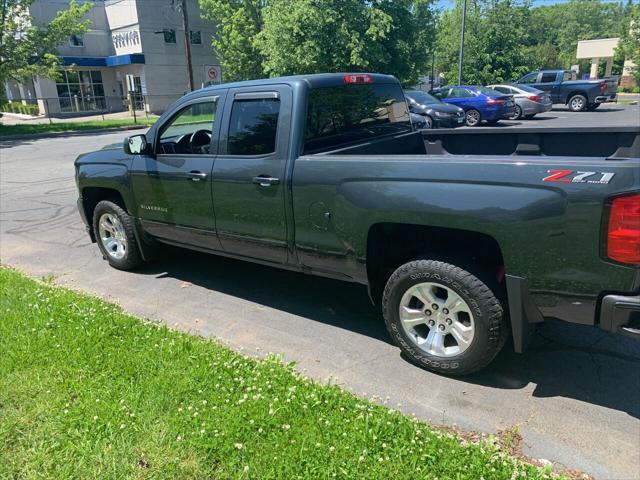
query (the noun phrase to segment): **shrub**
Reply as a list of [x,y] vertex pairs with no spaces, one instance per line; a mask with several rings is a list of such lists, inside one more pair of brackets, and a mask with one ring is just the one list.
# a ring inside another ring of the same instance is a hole
[[39,108],[37,104],[24,104],[20,102],[14,101],[10,101],[0,105],[0,111],[5,112],[13,113],[17,113],[34,116],[39,114]]

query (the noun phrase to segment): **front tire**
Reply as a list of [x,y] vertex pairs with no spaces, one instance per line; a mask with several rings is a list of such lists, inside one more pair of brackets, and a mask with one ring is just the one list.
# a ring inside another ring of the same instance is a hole
[[569,110],[573,112],[580,112],[586,110],[587,106],[587,100],[585,96],[577,94],[571,97],[568,102]]
[[432,260],[417,260],[402,265],[390,277],[384,290],[382,307],[386,326],[394,341],[414,363],[429,370],[450,375],[464,375],[480,370],[488,365],[500,351],[507,337],[508,326],[501,304],[492,290],[474,275],[456,265]]
[[93,229],[99,247],[104,257],[112,267],[122,270],[130,270],[139,266],[142,262],[141,254],[136,240],[134,219],[122,208],[112,201],[102,200],[95,206],[93,217]]
[[425,118],[425,129],[433,129],[434,127],[434,120],[428,115],[427,115],[423,118]]
[[515,105],[514,114],[509,118],[512,120],[516,120],[521,118],[523,113],[522,110],[522,109],[519,105]]

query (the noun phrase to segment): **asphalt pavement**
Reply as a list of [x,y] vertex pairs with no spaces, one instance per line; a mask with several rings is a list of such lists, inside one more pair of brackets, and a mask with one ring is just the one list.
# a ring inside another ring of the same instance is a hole
[[551,111],[536,115],[533,119],[507,120],[502,120],[496,125],[490,125],[483,123],[479,128],[490,126],[496,127],[507,127],[511,126],[543,128],[554,127],[591,127],[614,126],[636,126],[640,128],[640,105],[626,105],[615,103],[607,103],[602,105],[593,112],[572,112],[565,106],[559,105],[555,105]]
[[[135,315],[161,321],[175,328],[220,339],[234,349],[258,356],[272,351],[297,364],[297,368],[321,382],[328,379],[361,396],[388,399],[388,404],[432,423],[491,433],[518,426],[524,438],[523,453],[553,461],[560,467],[577,468],[603,479],[640,479],[640,343],[590,327],[549,322],[538,330],[528,354],[516,355],[506,348],[486,371],[466,378],[449,378],[425,371],[404,360],[386,333],[380,312],[370,305],[364,287],[172,248],[165,251],[163,257],[135,272],[123,272],[110,268],[90,241],[75,207],[77,195],[73,175],[73,160],[79,153],[122,141],[125,133],[66,135],[48,139],[0,141],[0,260],[36,277],[54,275],[56,283],[87,291],[117,303]],[[585,115],[604,120],[610,112],[605,109]],[[559,121],[563,111],[547,113]],[[628,114],[635,119],[639,110],[629,109]]]

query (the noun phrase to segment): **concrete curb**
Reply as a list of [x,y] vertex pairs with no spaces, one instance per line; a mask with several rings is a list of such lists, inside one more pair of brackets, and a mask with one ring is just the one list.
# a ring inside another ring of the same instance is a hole
[[46,132],[34,134],[28,134],[8,135],[2,136],[1,141],[7,141],[31,139],[35,139],[48,138],[60,136],[78,136],[90,134],[115,132],[122,131],[145,129],[151,128],[149,125],[127,125],[129,126],[118,127],[75,130],[68,130],[56,132]]

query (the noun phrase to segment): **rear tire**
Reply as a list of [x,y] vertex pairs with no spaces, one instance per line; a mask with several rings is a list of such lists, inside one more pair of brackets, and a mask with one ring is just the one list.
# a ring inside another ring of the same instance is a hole
[[390,277],[384,290],[382,306],[386,326],[393,340],[414,363],[429,370],[450,375],[465,375],[486,367],[495,357],[503,346],[508,336],[508,326],[501,304],[496,295],[485,283],[469,272],[453,264],[431,260],[417,260],[402,265]]
[[481,115],[479,111],[474,109],[471,109],[465,112],[465,122],[467,126],[474,127],[479,125],[481,121]]
[[112,201],[108,200],[102,200],[95,206],[93,217],[93,229],[99,247],[104,257],[112,267],[122,270],[130,270],[139,266],[143,262],[135,233],[135,226],[134,219],[121,207]]
[[573,112],[580,112],[586,110],[587,106],[587,98],[583,95],[578,94],[571,97],[568,102],[569,110]]

